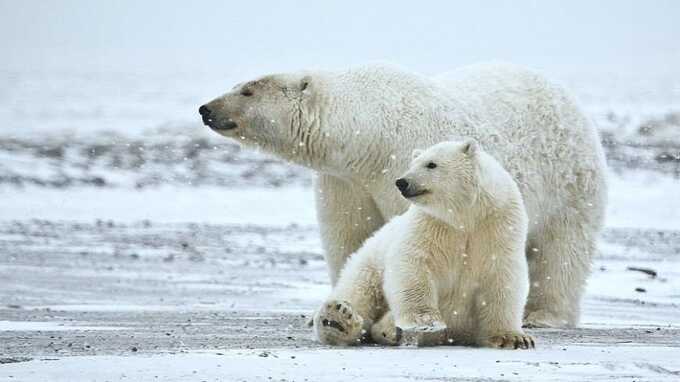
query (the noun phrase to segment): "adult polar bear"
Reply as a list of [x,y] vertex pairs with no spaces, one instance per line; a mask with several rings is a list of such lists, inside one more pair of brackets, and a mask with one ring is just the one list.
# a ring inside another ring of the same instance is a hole
[[394,180],[405,171],[412,151],[458,136],[473,137],[512,174],[522,193],[530,221],[526,252],[529,266],[531,285],[525,313],[525,324],[540,327],[560,327],[577,325],[580,303],[601,227],[606,203],[605,161],[597,133],[576,103],[564,90],[531,71],[507,64],[482,64],[463,68],[437,78],[428,78],[388,66],[367,66],[340,72],[309,72],[270,75],[238,85],[230,92],[199,108],[205,124],[221,134],[317,171],[317,213],[331,281],[334,285],[347,257],[361,246],[365,239],[392,217],[405,211],[408,205],[394,186]]

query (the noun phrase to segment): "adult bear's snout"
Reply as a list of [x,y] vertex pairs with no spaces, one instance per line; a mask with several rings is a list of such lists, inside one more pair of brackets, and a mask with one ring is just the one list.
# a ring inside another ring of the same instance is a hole
[[237,126],[236,122],[235,122],[230,119],[220,122],[215,118],[211,109],[207,105],[203,105],[199,107],[199,113],[202,118],[203,124],[215,130],[230,130],[236,128]]

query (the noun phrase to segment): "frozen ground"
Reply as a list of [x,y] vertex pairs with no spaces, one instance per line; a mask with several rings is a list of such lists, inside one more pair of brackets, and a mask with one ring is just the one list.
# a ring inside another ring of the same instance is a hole
[[[680,291],[680,232],[671,230],[614,228],[606,230],[584,302],[583,327],[571,330],[531,330],[539,342],[536,352],[506,352],[464,348],[416,349],[383,349],[375,347],[337,351],[316,344],[303,322],[328,290],[326,275],[315,226],[295,224],[273,226],[254,218],[255,224],[237,224],[79,222],[35,220],[11,221],[0,223],[0,278],[4,286],[0,292],[0,363],[0,380],[34,381],[115,380],[228,380],[335,380],[337,376],[362,380],[440,379],[464,377],[474,380],[520,380],[539,376],[543,380],[564,380],[617,378],[621,380],[676,380],[680,375],[680,319],[678,315]],[[655,277],[628,267],[656,270]]]
[[[243,149],[206,131],[193,118],[202,79],[177,77],[173,85],[185,90],[174,95],[162,79],[122,76],[93,80],[86,76],[1,73],[0,78],[0,213],[0,381],[193,381],[282,380],[286,381],[513,380],[573,380],[672,381],[680,379],[680,151],[680,121],[677,80],[638,84],[640,90],[605,87],[575,87],[587,110],[600,126],[611,172],[608,220],[583,305],[583,326],[569,330],[532,330],[539,347],[531,352],[510,352],[454,347],[424,349],[368,347],[336,350],[315,343],[304,321],[329,290],[314,214],[310,172]],[[154,91],[140,92],[137,83],[158,84]],[[101,98],[83,96],[97,92]]]

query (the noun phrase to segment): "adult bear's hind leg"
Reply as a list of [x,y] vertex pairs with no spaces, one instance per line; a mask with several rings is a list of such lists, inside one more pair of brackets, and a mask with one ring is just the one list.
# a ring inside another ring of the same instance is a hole
[[348,256],[359,249],[364,242],[371,234],[384,225],[385,221],[371,197],[359,186],[327,174],[319,174],[316,183],[316,207],[322,242],[330,278],[332,286],[336,284],[341,270]]
[[530,275],[530,291],[524,315],[524,325],[528,327],[572,327],[577,325],[579,320],[581,299],[585,288],[587,278],[590,273],[592,260],[596,250],[596,230],[580,225],[576,222],[570,222],[567,218],[547,225],[543,231],[528,240],[527,256]]

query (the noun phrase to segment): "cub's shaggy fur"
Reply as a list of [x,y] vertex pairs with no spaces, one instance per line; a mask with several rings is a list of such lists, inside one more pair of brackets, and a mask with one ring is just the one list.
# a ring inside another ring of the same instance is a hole
[[490,156],[481,150],[474,140],[463,142],[442,142],[421,153],[416,151],[410,169],[396,182],[403,196],[413,203],[406,213],[391,220],[350,257],[330,297],[320,308],[314,318],[314,327],[320,341],[329,344],[356,344],[368,332],[378,343],[393,344],[403,341],[424,345],[435,345],[449,342],[506,348],[533,348],[533,339],[522,331],[522,315],[529,287],[527,262],[524,253],[528,220],[520,191],[510,175]]

